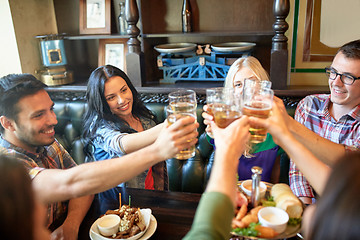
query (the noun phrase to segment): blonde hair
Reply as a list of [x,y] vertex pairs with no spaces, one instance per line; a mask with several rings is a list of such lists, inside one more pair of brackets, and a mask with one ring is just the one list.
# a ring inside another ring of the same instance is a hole
[[268,73],[266,71],[262,66],[260,62],[255,57],[249,56],[245,56],[236,60],[231,66],[228,72],[227,76],[225,80],[224,86],[233,88],[233,83],[236,73],[241,69],[245,67],[249,68],[259,80],[266,80],[270,81]]

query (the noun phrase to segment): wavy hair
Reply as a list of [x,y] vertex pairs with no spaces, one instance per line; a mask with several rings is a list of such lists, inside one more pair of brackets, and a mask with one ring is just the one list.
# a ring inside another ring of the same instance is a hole
[[87,150],[89,144],[96,136],[96,131],[100,126],[107,125],[113,127],[117,130],[128,133],[133,133],[135,132],[126,121],[112,113],[104,95],[105,83],[112,77],[118,76],[125,80],[125,81],[132,93],[133,97],[132,115],[137,118],[143,117],[156,121],[156,117],[144,104],[141,100],[137,91],[126,74],[118,68],[111,65],[106,65],[97,68],[92,72],[88,80],[86,95],[87,108],[84,115],[83,122],[83,131],[84,149],[89,157],[89,154]]
[[265,69],[264,69],[259,61],[255,57],[249,56],[245,56],[238,59],[233,63],[229,69],[228,73],[225,80],[224,87],[229,87],[233,88],[234,87],[233,83],[236,73],[241,69],[245,67],[246,67],[253,71],[254,75],[260,80],[269,80],[269,76]]

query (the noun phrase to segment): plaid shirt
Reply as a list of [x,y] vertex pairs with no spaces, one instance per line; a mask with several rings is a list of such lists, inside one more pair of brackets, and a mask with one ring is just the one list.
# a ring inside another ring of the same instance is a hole
[[[345,145],[346,150],[352,150],[360,148],[360,106],[355,107],[352,111],[342,117],[337,121],[330,115],[329,111],[330,95],[326,94],[319,94],[305,97],[298,105],[295,114],[295,120],[299,122],[322,137],[327,139],[333,142]],[[298,169],[295,164],[291,160],[289,175],[290,186],[292,190],[297,196],[314,198],[314,193],[311,186],[303,175]]]
[[[43,147],[39,147],[36,153],[29,152],[12,144],[8,142],[0,136],[0,146],[4,148],[0,152],[3,153],[9,154],[22,161],[29,172],[29,174],[32,179],[36,177],[38,173],[45,169],[65,169],[70,168],[76,166],[76,164],[72,158],[59,142],[56,141],[52,144],[48,146]],[[48,209],[47,214],[48,219],[47,223],[49,227],[53,221],[63,217],[67,214],[68,201],[67,201],[48,204]]]

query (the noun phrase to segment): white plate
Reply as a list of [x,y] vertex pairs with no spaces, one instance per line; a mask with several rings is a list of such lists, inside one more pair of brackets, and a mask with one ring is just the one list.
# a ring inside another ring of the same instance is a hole
[[160,53],[181,53],[186,52],[193,51],[196,49],[197,45],[193,43],[174,43],[172,44],[164,44],[155,46],[154,49]]
[[[145,230],[139,233],[132,237],[126,239],[129,240],[143,240],[147,239],[151,236],[152,236],[156,229],[157,225],[156,219],[155,218],[151,213],[151,209],[140,209],[140,210],[143,215],[146,227]],[[89,232],[90,238],[93,240],[108,240],[113,238],[102,236],[99,232],[97,225],[99,219],[97,219],[92,225]]]
[[256,46],[256,43],[244,42],[227,42],[229,43],[224,43],[214,44],[210,47],[215,51],[222,52],[234,52],[239,51],[237,52],[243,51],[247,51],[251,49]]

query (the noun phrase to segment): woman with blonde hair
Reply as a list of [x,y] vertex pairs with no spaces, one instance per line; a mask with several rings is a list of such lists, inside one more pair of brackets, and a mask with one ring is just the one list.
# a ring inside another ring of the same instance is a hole
[[225,80],[224,87],[234,88],[238,89],[242,91],[243,86],[245,77],[243,76],[249,76],[245,78],[254,78],[254,79],[270,81],[268,73],[266,71],[262,66],[260,62],[255,57],[249,56],[245,56],[247,57],[242,57],[236,60],[230,67]]
[[[245,180],[251,178],[251,168],[254,166],[258,166],[263,168],[262,179],[264,181],[275,183],[279,182],[280,172],[280,155],[283,151],[273,140],[271,135],[267,133],[267,137],[265,141],[251,146],[251,150],[247,149],[248,154],[242,155],[239,160],[238,171],[239,180]],[[235,88],[236,92],[242,93],[245,79],[252,79],[269,81],[269,76],[261,64],[255,57],[249,56],[245,56],[236,60],[231,66],[228,72],[224,85],[224,87]],[[213,119],[213,116],[206,113],[207,107],[205,104],[203,114],[204,120],[204,124],[208,125],[206,129],[207,133],[211,131],[209,124]],[[207,134],[208,141],[213,145],[213,139]]]

